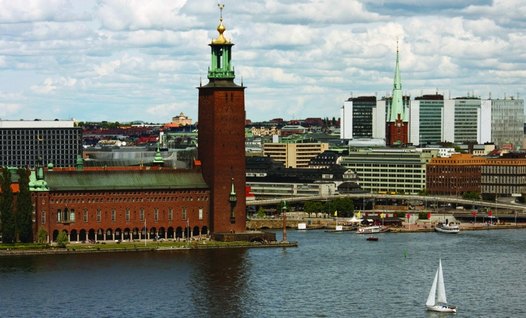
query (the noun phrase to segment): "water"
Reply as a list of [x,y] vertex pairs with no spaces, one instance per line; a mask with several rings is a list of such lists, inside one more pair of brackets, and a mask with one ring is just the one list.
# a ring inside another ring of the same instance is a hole
[[0,317],[286,317],[444,317],[425,311],[425,303],[438,263],[438,257],[442,258],[448,301],[459,307],[456,317],[526,317],[526,308],[523,297],[526,293],[526,230],[500,230],[468,232],[452,235],[434,233],[380,234],[378,242],[365,241],[366,237],[352,233],[327,233],[323,231],[288,231],[288,238],[299,242],[299,248],[244,249],[75,255],[0,257]]

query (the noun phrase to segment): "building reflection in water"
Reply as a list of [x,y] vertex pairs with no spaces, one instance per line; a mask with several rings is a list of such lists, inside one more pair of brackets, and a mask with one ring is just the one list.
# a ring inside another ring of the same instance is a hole
[[233,317],[246,315],[250,310],[244,304],[255,303],[251,299],[252,295],[249,290],[248,276],[250,273],[250,266],[247,262],[247,255],[248,251],[245,249],[213,249],[215,250],[197,251],[195,257],[199,253],[198,261],[195,264],[195,269],[191,278],[192,286],[192,293],[191,297],[195,307],[203,316],[214,317]]

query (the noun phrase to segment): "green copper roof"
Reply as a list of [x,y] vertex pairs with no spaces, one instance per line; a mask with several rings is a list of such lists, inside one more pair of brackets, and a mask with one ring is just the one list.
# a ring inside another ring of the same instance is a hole
[[200,172],[184,170],[177,171],[171,170],[147,170],[125,171],[87,171],[70,171],[64,172],[52,171],[48,171],[45,178],[50,191],[109,190],[133,190],[156,189],[204,189],[208,188]]
[[408,119],[403,102],[403,96],[401,79],[399,63],[399,51],[397,47],[396,60],[396,64],[395,69],[393,89],[392,94],[392,98],[389,116],[387,122],[394,122],[398,119],[398,114],[400,114],[400,118],[407,123]]
[[219,36],[210,43],[211,49],[211,65],[208,71],[208,78],[211,80],[232,80],[236,77],[231,63],[232,54],[231,51],[234,44],[226,38],[225,38],[223,33],[227,30],[223,23],[222,11],[224,7],[222,3],[219,7],[221,12],[220,17],[220,22],[217,29]]

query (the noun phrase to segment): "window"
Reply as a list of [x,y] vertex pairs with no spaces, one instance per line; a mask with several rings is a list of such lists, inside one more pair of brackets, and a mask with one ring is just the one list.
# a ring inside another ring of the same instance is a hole
[[41,217],[41,224],[46,224],[46,211],[44,210],[42,210]]
[[83,220],[86,224],[88,221],[88,211],[89,210],[85,209],[83,211]]
[[159,212],[158,208],[155,208],[154,211],[154,220],[156,223],[159,219]]
[[199,220],[203,220],[203,208],[199,208]]
[[127,208],[126,209],[125,215],[126,221],[130,221],[130,210],[131,209]]
[[184,207],[182,209],[182,219],[185,220],[187,219],[187,209],[188,208]]
[[146,220],[145,219],[144,210],[142,207],[140,210],[140,221]]
[[97,222],[101,222],[101,210],[99,209],[97,209],[96,220]]
[[71,222],[75,222],[75,210],[73,209],[72,208],[69,214],[69,221]]
[[57,221],[58,223],[62,222],[62,212],[59,208],[57,211]]
[[112,209],[111,214],[111,219],[114,223],[116,219],[116,213],[115,209]]
[[173,210],[171,207],[168,212],[168,220],[171,221],[173,220]]

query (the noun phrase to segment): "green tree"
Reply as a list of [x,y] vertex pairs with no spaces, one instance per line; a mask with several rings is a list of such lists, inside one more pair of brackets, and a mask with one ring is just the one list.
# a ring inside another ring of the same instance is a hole
[[38,238],[38,243],[46,243],[47,241],[48,232],[41,228],[38,232],[37,234]]
[[2,241],[5,243],[14,243],[16,231],[15,230],[15,221],[13,211],[13,193],[11,187],[11,175],[8,169],[5,166],[2,171],[0,186],[1,193],[0,202],[0,215],[2,227]]
[[480,198],[480,194],[477,192],[465,192],[462,194],[462,198],[468,200],[479,200]]
[[61,231],[58,235],[56,239],[57,245],[62,248],[66,247],[66,245],[68,242],[68,236],[65,231]]
[[28,243],[33,242],[33,231],[32,216],[33,210],[31,198],[31,194],[29,190],[29,182],[30,170],[22,168],[19,168],[17,172],[19,176],[19,193],[17,197],[15,218],[16,220],[16,229],[18,236],[19,240],[24,243]]
[[317,201],[306,201],[304,205],[304,211],[307,212],[316,212],[314,213],[321,212],[323,209],[323,205],[321,202]]

